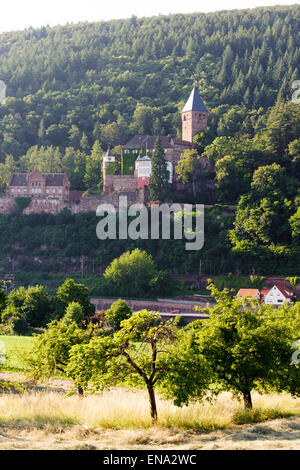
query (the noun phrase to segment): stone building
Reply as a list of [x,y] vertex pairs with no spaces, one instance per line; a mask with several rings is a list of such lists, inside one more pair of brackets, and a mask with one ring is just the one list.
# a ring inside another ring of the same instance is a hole
[[[194,149],[193,138],[200,130],[205,130],[207,126],[208,112],[195,86],[194,87],[182,111],[182,139],[169,138],[165,136],[160,136],[161,141],[167,163],[167,168],[169,172],[169,184],[171,184],[174,190],[184,191],[185,185],[179,182],[175,172],[175,168],[180,159],[181,154],[186,150],[190,150]],[[152,169],[151,160],[157,136],[145,135],[135,135],[122,147],[122,178],[124,178],[124,184],[121,189],[126,190],[126,184],[129,184],[131,188],[136,185],[138,189],[148,185]],[[115,175],[112,169],[117,158],[108,150],[103,160],[102,169],[104,177],[103,180],[104,194],[110,194],[116,191],[120,184],[120,176]],[[205,157],[202,157],[201,165],[204,171],[211,170],[209,163]]]
[[[152,157],[157,136],[143,135],[135,135],[123,146],[121,157],[114,155],[109,148],[102,161],[103,195],[91,196],[83,195],[83,191],[70,191],[70,182],[66,173],[43,173],[36,171],[28,174],[22,173],[14,173],[10,180],[8,194],[0,195],[0,212],[9,213],[13,208],[15,203],[14,198],[19,196],[32,198],[30,203],[22,212],[26,214],[44,212],[58,214],[65,206],[75,213],[83,211],[94,210],[102,203],[117,204],[120,194],[127,195],[128,205],[136,202],[143,203],[147,201],[149,180],[152,170]],[[177,195],[183,195],[191,189],[191,183],[184,184],[177,179],[175,169],[183,151],[194,149],[193,138],[196,133],[207,128],[207,122],[208,112],[195,86],[182,111],[182,139],[170,138],[166,136],[160,136],[165,155],[169,177],[169,183]],[[207,157],[201,157],[200,162],[201,167],[198,190],[211,194],[213,201],[214,193],[214,184],[209,175],[211,167]],[[201,183],[201,176],[205,182]]]
[[69,201],[70,185],[69,179],[67,173],[42,173],[37,170],[29,174],[23,173],[14,173],[11,177],[9,184],[9,195],[12,197],[30,197],[36,199],[56,199],[64,201]]
[[194,87],[189,98],[184,107],[182,111],[182,139],[185,141],[193,142],[193,137],[201,130],[207,129],[208,113],[207,109],[202,100],[195,86]]

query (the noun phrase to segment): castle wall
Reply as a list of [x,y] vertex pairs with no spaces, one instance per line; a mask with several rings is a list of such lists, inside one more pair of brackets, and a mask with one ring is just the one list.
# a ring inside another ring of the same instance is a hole
[[[126,196],[128,205],[139,203],[144,204],[146,200],[146,195],[147,191],[144,187],[133,191],[121,191],[108,195],[98,195],[82,197],[79,202],[66,202],[61,199],[32,198],[30,205],[24,209],[23,214],[41,213],[45,212],[50,213],[55,215],[65,208],[68,208],[74,214],[82,212],[86,212],[90,211],[95,212],[98,206],[102,204],[111,204],[118,210],[120,196]],[[15,206],[14,198],[4,193],[0,195],[0,213],[8,215]]]
[[44,212],[49,213],[56,215],[57,214],[62,210],[65,205],[62,199],[56,199],[36,198],[32,198],[31,202],[28,207],[24,208],[23,214],[40,213]]
[[138,178],[133,175],[113,175],[109,174],[105,175],[104,182],[103,194],[107,195],[112,194],[115,192],[133,192],[137,190],[138,184]]
[[99,195],[83,197],[78,204],[74,203],[70,203],[65,205],[67,207],[71,210],[72,213],[77,213],[91,211],[95,212],[98,206],[102,204],[111,204],[118,210],[120,196],[126,196],[128,205],[139,203],[143,204],[145,201],[145,192],[143,187],[141,189],[133,191],[128,191],[110,194],[111,195]]
[[14,203],[14,199],[12,198],[8,195],[4,193],[3,193],[1,194],[0,195],[0,213],[5,214],[9,214],[15,205]]

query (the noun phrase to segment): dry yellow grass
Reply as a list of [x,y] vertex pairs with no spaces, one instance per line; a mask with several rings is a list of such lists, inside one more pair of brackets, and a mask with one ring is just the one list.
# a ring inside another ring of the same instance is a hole
[[[152,448],[156,446],[164,448],[183,448],[187,445],[203,448],[203,438],[206,446],[218,440],[218,447],[222,441],[222,437],[216,438],[219,432],[235,432],[238,428],[242,430],[246,426],[236,426],[240,422],[254,422],[266,419],[300,415],[300,400],[296,400],[285,394],[262,396],[254,393],[253,400],[255,409],[250,416],[244,413],[243,404],[232,398],[230,394],[223,394],[212,403],[197,403],[181,408],[176,407],[167,401],[158,399],[158,410],[159,420],[154,429],[151,425],[148,400],[145,391],[127,391],[122,389],[103,392],[96,396],[89,396],[80,401],[77,397],[65,397],[55,392],[25,392],[21,394],[8,393],[0,395],[0,422],[12,438],[20,435],[35,436],[35,441],[41,439],[47,447],[51,439],[61,444],[69,440],[94,442],[86,445],[96,446],[95,442],[102,446],[113,446],[108,448],[119,448],[113,436],[119,436],[120,444],[124,446],[124,439],[127,444],[126,448]],[[294,423],[298,421],[298,429],[300,429],[300,418],[294,418]],[[0,448],[5,448],[5,441],[1,441]],[[206,439],[210,433],[210,442]]]
[[[28,391],[21,394],[3,393],[0,397],[0,449],[190,449],[300,448],[300,399],[296,400],[285,394],[263,396],[253,393],[254,411],[250,416],[244,413],[243,404],[232,398],[230,394],[222,394],[214,403],[192,404],[187,407],[179,408],[164,400],[158,398],[158,409],[159,421],[155,427],[151,426],[148,399],[144,391],[131,391],[120,389],[114,389],[95,396],[89,396],[80,401],[77,397],[64,397],[61,393]],[[277,419],[258,424],[256,421],[273,418],[281,418],[293,415],[293,418]],[[240,425],[235,423],[246,421],[256,423]]]
[[[146,392],[139,390],[135,391],[118,389],[114,389],[97,395],[91,395],[79,400],[76,396],[65,397],[55,392],[40,393],[29,391],[19,394],[6,393],[0,396],[0,421],[4,422],[23,421],[34,423],[38,425],[50,424],[64,426],[79,424],[88,426],[94,429],[98,428],[113,429],[143,429],[151,427],[148,398]],[[300,400],[285,394],[263,395],[253,394],[254,410],[249,413],[244,411],[243,404],[235,399],[228,393],[224,393],[211,403],[206,402],[193,404],[180,408],[175,406],[170,402],[158,398],[158,427],[201,430],[223,429],[233,424],[237,424],[287,416],[300,415]]]

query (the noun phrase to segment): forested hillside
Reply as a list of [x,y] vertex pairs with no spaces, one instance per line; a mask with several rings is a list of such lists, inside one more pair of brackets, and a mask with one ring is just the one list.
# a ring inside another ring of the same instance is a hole
[[[299,247],[295,244],[291,246],[252,246],[246,241],[243,252],[232,248],[228,235],[233,226],[234,216],[229,207],[216,206],[205,209],[205,240],[203,249],[199,251],[185,251],[186,240],[130,240],[99,240],[96,235],[96,226],[100,219],[93,213],[71,214],[68,210],[64,210],[57,217],[51,214],[11,215],[0,215],[0,274],[15,271],[17,280],[23,284],[42,283],[49,283],[52,277],[55,285],[55,276],[60,281],[59,273],[69,276],[96,275],[102,273],[108,264],[127,250],[142,249],[152,255],[158,270],[162,271],[167,270],[175,274],[193,273],[199,275],[218,275],[231,272],[242,275],[256,274],[265,275],[296,275],[299,263]],[[171,286],[165,285],[166,290]]]
[[[0,107],[0,191],[6,191],[10,175],[14,171],[68,172],[72,189],[101,192],[101,158],[109,144],[118,155],[121,146],[134,134],[181,136],[181,110],[190,93],[195,83],[209,111],[209,129],[196,135],[195,141],[199,155],[206,155],[213,165],[216,188],[217,203],[237,205],[235,220],[231,216],[223,226],[207,215],[205,246],[201,254],[206,273],[235,272],[249,273],[254,269],[262,274],[296,274],[300,252],[300,105],[292,101],[293,82],[300,79],[300,5],[206,14],[175,15],[146,18],[40,28],[0,35],[0,77],[7,85],[7,99]],[[62,260],[61,269],[70,264],[67,259],[85,254],[85,232],[79,218],[70,222],[81,225],[79,237],[58,220],[52,239],[42,230],[43,220],[36,220],[39,236],[27,218],[3,217],[0,222],[6,229],[0,234],[4,269],[9,269],[15,249],[19,267],[36,273],[39,264],[42,272],[55,255]],[[188,255],[176,244],[158,251],[155,261],[169,269],[197,272],[200,256]],[[130,243],[101,243],[96,239],[93,225],[92,258],[98,257],[97,265],[107,264],[113,257],[134,246]],[[194,158],[192,164],[183,162],[180,168],[182,178],[188,181],[195,176],[205,178],[197,169],[198,159]],[[207,202],[203,193],[188,195],[185,202]],[[156,245],[149,242],[144,248],[155,253]],[[48,261],[44,250],[50,250]],[[32,262],[33,251],[38,259]],[[20,228],[14,233],[15,223]],[[58,264],[52,271],[59,272]]]
[[[7,85],[7,100],[0,108],[0,161],[7,164],[1,167],[1,188],[5,189],[8,174],[18,162],[19,171],[27,171],[37,166],[44,171],[68,170],[74,189],[87,189],[95,184],[94,176],[99,167],[99,153],[109,145],[123,144],[134,132],[178,136],[181,131],[180,111],[195,82],[209,110],[211,137],[246,134],[252,137],[265,125],[268,108],[274,105],[279,95],[286,99],[291,97],[291,82],[300,77],[300,5],[206,14],[176,15],[95,23],[51,27],[1,34],[0,39],[0,77]],[[97,141],[93,157],[90,152]]]

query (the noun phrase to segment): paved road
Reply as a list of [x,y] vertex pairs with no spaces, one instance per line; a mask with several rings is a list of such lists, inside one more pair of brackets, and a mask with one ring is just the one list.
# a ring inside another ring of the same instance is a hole
[[[125,300],[129,306],[131,306],[134,312],[144,309],[153,311],[157,311],[161,314],[163,318],[169,318],[179,316],[183,316],[188,323],[200,319],[207,319],[208,317],[207,313],[196,312],[194,309],[195,306],[206,307],[207,303],[205,302],[184,300],[164,299],[160,299],[155,301],[145,300]],[[98,312],[108,309],[111,305],[114,302],[119,299],[107,299],[95,298],[91,300]],[[171,312],[179,309],[179,314]]]
[[188,323],[192,322],[192,321],[204,319],[208,319],[210,317],[206,314],[196,313],[190,313],[174,314],[167,312],[160,312],[161,315],[163,319],[167,319],[178,316],[184,318],[184,320]]

